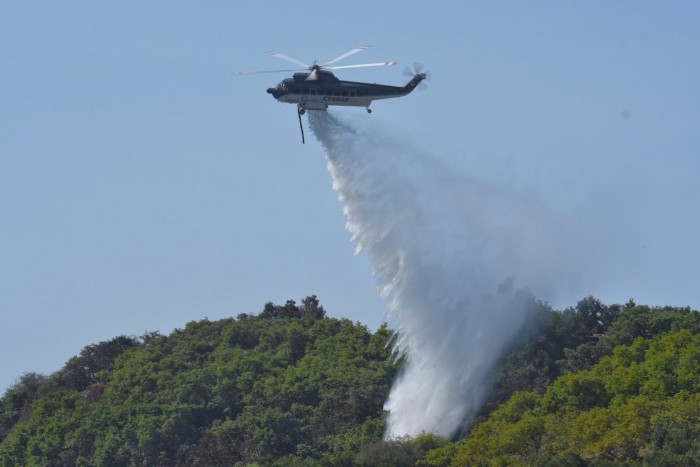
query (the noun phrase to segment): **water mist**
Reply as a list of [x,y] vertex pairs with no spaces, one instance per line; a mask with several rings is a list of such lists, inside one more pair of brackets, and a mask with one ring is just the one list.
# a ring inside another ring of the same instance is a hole
[[517,292],[515,286],[536,288],[546,270],[551,243],[546,237],[545,220],[538,205],[506,189],[479,182],[447,166],[401,136],[374,127],[361,130],[327,112],[309,112],[310,126],[325,151],[334,188],[343,204],[348,228],[359,251],[364,251],[371,262],[381,295],[387,304],[389,323],[398,331],[397,352],[406,356],[405,365],[394,383],[384,409],[389,411],[386,438],[431,432],[445,436],[453,435],[472,418],[484,400],[489,372],[528,318],[523,298],[530,295]]

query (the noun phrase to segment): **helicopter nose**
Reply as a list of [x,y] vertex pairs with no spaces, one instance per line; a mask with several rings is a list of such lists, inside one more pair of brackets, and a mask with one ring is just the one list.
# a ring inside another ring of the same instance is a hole
[[275,88],[268,88],[267,91],[267,93],[272,94],[274,94],[275,90]]

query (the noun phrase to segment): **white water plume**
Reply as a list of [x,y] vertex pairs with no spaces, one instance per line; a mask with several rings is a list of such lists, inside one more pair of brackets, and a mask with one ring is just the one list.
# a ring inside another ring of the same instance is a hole
[[397,351],[407,358],[384,406],[389,412],[386,438],[431,432],[446,436],[454,435],[479,409],[487,389],[488,373],[527,319],[523,297],[531,295],[514,291],[514,284],[536,290],[550,270],[552,245],[546,234],[544,217],[538,205],[506,189],[479,182],[445,165],[402,137],[370,128],[360,130],[326,112],[309,112],[310,126],[326,153],[334,187],[343,203],[348,228],[359,251],[364,250],[371,261],[381,295],[387,301],[390,324],[398,331]]

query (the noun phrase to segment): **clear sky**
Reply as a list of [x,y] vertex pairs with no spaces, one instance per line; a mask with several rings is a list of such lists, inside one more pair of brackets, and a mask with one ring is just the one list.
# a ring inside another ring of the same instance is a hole
[[306,62],[326,61],[361,43],[373,46],[343,64],[397,60],[398,67],[338,71],[340,78],[404,85],[402,68],[418,60],[434,74],[428,90],[401,99],[375,102],[371,116],[360,109],[340,110],[351,119],[385,126],[394,138],[411,137],[457,170],[494,183],[516,187],[548,205],[568,231],[566,259],[570,270],[580,271],[580,281],[555,285],[542,299],[564,308],[590,293],[606,301],[700,307],[699,264],[700,84],[700,5],[689,1],[497,2],[307,2],[135,2],[0,2],[0,391],[28,370],[49,374],[86,346],[121,334],[134,335],[156,330],[166,333],[191,321],[259,312],[266,301],[282,302],[316,293],[331,316],[351,318],[375,328],[382,322],[385,306],[377,294],[367,257],[356,255],[318,143],[307,133],[307,145],[301,145],[294,106],[276,103],[265,91],[289,74],[233,77],[234,70],[287,68],[287,64],[264,55],[276,49]]

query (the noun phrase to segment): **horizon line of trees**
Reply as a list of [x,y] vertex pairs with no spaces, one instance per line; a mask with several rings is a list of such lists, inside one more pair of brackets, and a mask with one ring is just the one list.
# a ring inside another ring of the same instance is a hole
[[24,374],[0,398],[0,465],[229,465],[255,463],[262,465],[607,465],[611,463],[700,466],[700,313],[689,308],[641,306],[631,301],[623,305],[606,305],[590,296],[559,312],[533,300],[533,318],[491,374],[491,393],[479,414],[453,441],[427,433],[414,438],[382,440],[386,415],[382,407],[403,360],[392,352],[396,335],[385,324],[375,331],[346,319],[329,318],[314,294],[297,302],[289,299],[284,305],[266,304],[258,315],[246,315],[215,321],[193,321],[166,336],[154,331],[138,337],[123,336],[88,346],[52,375]]

